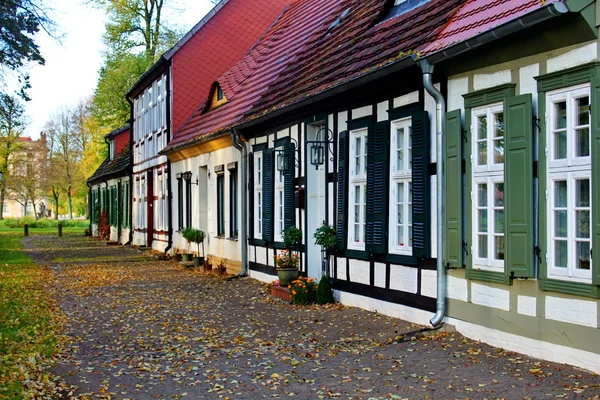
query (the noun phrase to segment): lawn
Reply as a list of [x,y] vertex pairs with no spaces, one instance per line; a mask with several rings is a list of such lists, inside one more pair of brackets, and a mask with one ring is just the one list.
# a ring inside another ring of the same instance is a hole
[[8,232],[23,236],[24,232],[24,225],[28,224],[29,230],[29,235],[58,235],[58,225],[62,224],[62,232],[63,236],[82,236],[85,234],[85,230],[89,227],[89,220],[63,220],[45,219],[37,220],[30,218],[23,218],[21,219],[7,219],[0,221],[0,234]]
[[50,270],[36,265],[23,253],[21,240],[22,232],[15,228],[3,226],[0,230],[0,399],[53,398],[52,394],[56,389],[56,383],[48,373],[54,354],[58,351],[60,339],[60,327],[63,320],[48,290],[54,279]]

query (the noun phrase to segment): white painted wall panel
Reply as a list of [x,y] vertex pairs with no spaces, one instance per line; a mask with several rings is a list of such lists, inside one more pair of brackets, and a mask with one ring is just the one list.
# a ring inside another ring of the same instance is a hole
[[375,271],[374,281],[374,285],[378,287],[385,288],[386,272],[386,265],[382,263],[374,263]]
[[390,265],[390,289],[402,291],[412,293],[417,293],[418,287],[417,283],[418,269],[413,267],[408,267],[397,265]]
[[420,92],[416,91],[393,99],[393,108],[396,108],[410,104],[415,103],[419,101],[419,93]]
[[430,176],[430,208],[431,248],[431,258],[437,258],[437,225],[438,221],[437,216],[437,175]]
[[452,111],[456,109],[462,109],[464,105],[464,100],[462,96],[468,92],[468,77],[452,79],[448,80],[448,89],[447,110]]
[[388,119],[388,114],[387,109],[388,111],[388,101],[384,101],[377,104],[377,120],[378,122],[383,121],[387,121]]
[[519,314],[521,314],[535,317],[536,315],[537,301],[536,297],[520,295],[518,295],[518,299],[517,310]]
[[251,262],[256,262],[255,250],[255,246],[249,245],[248,248],[248,261]]
[[597,56],[597,43],[594,42],[573,50],[559,56],[547,59],[547,72],[549,73],[565,69],[596,60]]
[[471,302],[483,306],[501,309],[507,311],[510,309],[510,291],[490,286],[472,282],[471,285]]
[[343,280],[348,280],[346,266],[347,259],[345,258],[337,258],[337,275],[338,279]]
[[355,119],[363,117],[372,115],[373,110],[372,106],[368,105],[370,106],[364,106],[359,108],[353,109],[352,110],[352,119]]
[[532,93],[533,110],[537,110],[537,81],[533,78],[539,75],[539,64],[532,64],[519,69],[519,77],[518,94],[523,94]]
[[350,260],[350,266],[349,270],[350,274],[350,281],[352,282],[366,284],[366,285],[370,284],[369,267],[370,263],[365,261],[357,260]]
[[549,296],[547,296],[545,305],[546,307],[546,318],[554,320],[596,328],[598,327],[597,304],[595,301],[588,301],[580,299],[572,299]]
[[[430,157],[432,163],[436,162],[437,157],[436,138],[436,132],[442,128],[436,126],[436,106],[435,99],[425,90],[424,99],[424,103],[425,111],[429,112],[430,122]],[[439,90],[440,90],[440,86],[439,83],[433,86]]]
[[474,75],[473,85],[475,91],[488,88],[511,82],[511,70],[503,70],[497,72],[485,74],[478,74]]
[[348,111],[344,111],[338,113],[338,132],[340,132],[346,130],[347,130]]
[[421,294],[428,297],[433,298],[437,298],[437,271],[433,270],[421,270]]
[[256,248],[256,262],[260,264],[267,265],[267,252],[266,248],[258,246]]

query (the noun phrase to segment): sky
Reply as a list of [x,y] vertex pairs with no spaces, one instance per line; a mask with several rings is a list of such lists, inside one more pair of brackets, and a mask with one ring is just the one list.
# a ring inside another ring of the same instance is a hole
[[[36,41],[46,62],[43,66],[36,65],[30,69],[30,81],[32,88],[27,92],[32,100],[26,103],[26,111],[30,122],[23,135],[36,139],[51,116],[62,106],[71,106],[92,95],[98,79],[98,73],[102,65],[102,52],[103,48],[102,35],[107,18],[103,11],[93,8],[85,3],[85,0],[54,0],[46,2],[54,9],[49,16],[57,23],[57,30],[61,37],[60,43],[43,32],[36,35]],[[187,31],[193,27],[214,5],[208,0],[168,0],[172,3],[176,1],[177,8],[184,11],[177,16],[178,24]],[[173,12],[165,18],[173,17]]]

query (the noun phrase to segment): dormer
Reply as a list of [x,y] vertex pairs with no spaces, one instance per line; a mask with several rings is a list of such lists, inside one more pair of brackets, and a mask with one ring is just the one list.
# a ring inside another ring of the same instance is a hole
[[227,99],[224,94],[223,90],[218,82],[214,82],[212,86],[209,96],[209,100],[206,106],[203,111],[204,114],[227,103]]
[[393,18],[406,13],[426,3],[431,0],[394,0],[392,5],[388,12],[384,14],[383,20],[385,20]]

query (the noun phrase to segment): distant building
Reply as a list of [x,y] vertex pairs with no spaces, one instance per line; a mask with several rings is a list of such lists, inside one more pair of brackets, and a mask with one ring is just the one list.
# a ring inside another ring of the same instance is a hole
[[33,140],[29,137],[21,137],[13,145],[16,149],[11,152],[7,173],[3,177],[5,189],[4,200],[2,206],[2,218],[19,218],[27,216],[36,217],[49,216],[50,211],[47,206],[48,202],[44,190],[45,175],[48,151],[46,137],[43,132],[38,140]]

